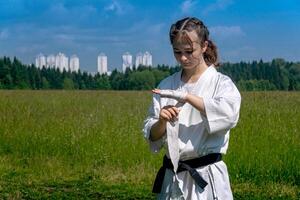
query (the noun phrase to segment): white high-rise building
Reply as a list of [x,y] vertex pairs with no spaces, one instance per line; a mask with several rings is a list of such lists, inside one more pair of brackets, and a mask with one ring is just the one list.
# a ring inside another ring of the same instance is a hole
[[128,68],[132,69],[133,66],[132,61],[132,55],[128,52],[127,52],[123,54],[122,57],[122,64],[123,62],[122,67],[124,73],[126,70],[126,68]]
[[138,65],[143,65],[143,55],[140,51],[136,56],[136,58],[135,67],[137,68],[140,66]]
[[70,58],[70,70],[71,72],[75,71],[73,72],[78,72],[79,68],[80,63],[79,65],[79,59],[76,55],[72,55]]
[[47,68],[51,68],[55,67],[55,63],[56,65],[55,60],[55,56],[52,54],[47,56],[47,61],[46,59],[47,63],[46,67],[47,65]]
[[42,68],[44,65],[46,68],[46,58],[43,54],[39,53],[41,54],[38,54],[35,60],[36,66],[38,68]]
[[152,55],[147,51],[146,51],[143,56],[143,65],[146,66],[152,66]]
[[97,61],[98,71],[100,74],[104,74],[108,72],[107,61],[107,57],[104,53],[100,53],[102,54],[99,54]]
[[68,57],[67,57],[62,53],[58,53],[56,56],[55,67],[59,69],[61,71],[63,71],[65,69],[67,72],[68,70]]

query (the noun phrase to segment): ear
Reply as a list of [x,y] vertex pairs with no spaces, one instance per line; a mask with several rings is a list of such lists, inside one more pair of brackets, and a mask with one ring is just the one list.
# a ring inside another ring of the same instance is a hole
[[203,43],[202,52],[203,53],[205,53],[207,49],[208,45],[208,41],[206,41]]

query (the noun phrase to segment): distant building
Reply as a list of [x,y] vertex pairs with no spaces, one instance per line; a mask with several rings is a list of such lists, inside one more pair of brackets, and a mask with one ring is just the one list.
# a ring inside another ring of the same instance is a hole
[[48,55],[47,58],[47,66],[46,64],[47,68],[54,68],[55,66],[55,57],[52,53],[51,55]]
[[146,51],[143,56],[143,65],[146,66],[152,66],[152,55],[147,51]]
[[138,65],[143,65],[143,55],[140,51],[136,56],[135,67],[137,68],[140,66]]
[[98,71],[100,74],[104,74],[108,72],[107,61],[107,57],[104,53],[100,53],[102,54],[99,54],[97,61],[98,67]]
[[135,65],[137,69],[140,65],[147,66],[152,66],[152,56],[147,50],[144,54],[139,52],[136,56],[136,58]]
[[70,71],[73,72],[78,72],[79,68],[80,63],[79,65],[79,59],[76,55],[72,55],[70,59]]
[[36,67],[38,68],[42,68],[44,65],[46,68],[46,58],[43,54],[39,53],[41,54],[38,54],[35,60]]
[[128,52],[127,52],[123,54],[122,57],[122,66],[123,72],[125,72],[127,68],[133,69],[131,68],[133,67],[132,60],[132,55]]
[[62,53],[58,53],[56,56],[55,67],[59,69],[62,72],[64,70],[68,71],[69,68],[68,63],[68,57],[64,56],[66,55]]

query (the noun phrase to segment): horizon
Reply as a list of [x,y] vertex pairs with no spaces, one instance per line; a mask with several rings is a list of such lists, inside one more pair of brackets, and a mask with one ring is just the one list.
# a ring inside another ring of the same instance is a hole
[[[283,58],[279,58],[273,58],[270,60],[264,60],[262,59],[245,61],[243,60],[234,62],[230,61],[227,61],[219,62],[219,64],[236,64],[242,63],[251,64],[256,62],[257,63],[261,62],[266,63],[270,63],[274,61],[275,60],[279,60],[283,59],[284,62],[291,63],[300,64],[300,60],[296,61],[287,60]],[[15,58],[19,61],[20,61],[22,65],[26,65],[27,66],[33,65],[38,68],[35,64],[34,62],[30,63],[25,63],[17,57],[15,56],[10,56],[2,55],[1,57],[0,55],[0,59],[3,59],[4,57],[9,58],[12,63],[14,58]],[[178,64],[172,65],[160,63],[150,66],[148,66],[140,65],[143,67],[152,68],[156,68],[159,66],[165,66],[171,68],[181,66]],[[88,71],[84,69],[80,68],[81,73],[82,72],[86,72],[92,74],[96,74],[98,73],[97,69],[96,71]],[[106,71],[109,73],[110,73],[115,70],[122,73],[124,71],[120,68],[114,68],[111,70]],[[134,65],[133,63],[133,68],[135,69],[139,68]],[[49,67],[46,67],[46,68],[50,68]],[[59,68],[54,68],[56,69],[58,69]],[[53,68],[54,67],[50,67],[51,68]],[[132,68],[131,70],[133,70]]]
[[148,51],[153,55],[153,66],[162,65],[176,66],[176,63],[168,37],[169,26],[176,21],[186,16],[194,16],[204,21],[210,32],[211,39],[216,43],[220,57],[220,62],[229,62],[233,63],[258,61],[262,59],[265,63],[279,57],[291,62],[298,62],[300,57],[300,16],[299,12],[300,6],[296,0],[274,0],[264,4],[257,0],[252,1],[230,0],[219,0],[206,2],[187,0],[183,1],[177,0],[168,3],[155,0],[142,2],[130,0],[125,1],[113,0],[91,0],[83,2],[78,0],[73,1],[67,0],[40,1],[32,0],[16,0],[12,1],[0,1],[0,56],[16,57],[24,64],[34,63],[35,57],[40,53],[47,55],[61,52],[69,57],[74,54],[80,58],[80,71],[97,72],[97,56],[103,52],[108,58],[108,71],[112,71],[116,68],[121,71],[121,60],[122,54],[128,51],[135,59],[136,53]]

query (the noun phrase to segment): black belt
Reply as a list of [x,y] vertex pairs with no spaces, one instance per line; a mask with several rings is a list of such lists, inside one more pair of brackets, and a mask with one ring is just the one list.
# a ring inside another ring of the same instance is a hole
[[[207,183],[200,175],[196,170],[197,168],[212,164],[214,163],[222,160],[222,154],[220,153],[213,153],[201,157],[189,160],[183,161],[179,161],[178,166],[177,173],[184,171],[189,171],[190,174],[194,180],[197,185],[203,189],[204,189],[207,184]],[[166,170],[166,169],[170,169],[173,170],[173,165],[170,159],[165,156],[164,155],[163,161],[163,165],[159,170],[155,179],[153,188],[152,192],[155,193],[160,193],[161,191],[162,186]]]

